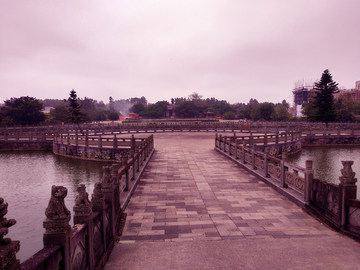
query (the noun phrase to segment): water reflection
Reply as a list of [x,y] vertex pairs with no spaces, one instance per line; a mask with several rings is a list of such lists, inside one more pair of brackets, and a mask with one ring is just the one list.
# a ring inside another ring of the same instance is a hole
[[[330,182],[335,184],[339,184],[339,178],[341,175],[341,171],[340,171],[343,167],[340,161],[347,160],[353,160],[354,162],[352,168],[356,175],[354,176],[360,179],[360,146],[354,146],[348,145],[344,146],[321,146],[303,147],[302,151],[299,153],[290,156],[285,160],[298,165],[305,168],[305,160],[313,160],[313,165],[315,177],[325,181]],[[357,193],[357,197],[360,198],[360,194],[359,190]]]
[[52,185],[62,185],[68,187],[68,195],[65,200],[66,205],[72,212],[77,185],[82,182],[86,185],[88,193],[91,194],[95,183],[101,179],[102,175],[102,167],[111,164],[89,161],[77,160],[56,156],[48,152],[2,152],[0,155],[0,196],[9,204],[7,218],[13,218],[17,220],[17,224],[10,228],[8,236],[15,240],[20,240],[20,251],[17,256],[22,261],[26,259],[43,247],[42,237],[44,232],[42,223],[45,218],[45,209],[47,206],[50,198]]

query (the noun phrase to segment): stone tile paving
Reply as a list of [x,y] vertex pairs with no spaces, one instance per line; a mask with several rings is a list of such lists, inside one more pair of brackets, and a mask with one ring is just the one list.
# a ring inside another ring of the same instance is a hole
[[214,133],[165,133],[155,135],[155,152],[126,210],[127,218],[121,242],[154,241],[200,241],[254,238],[320,237],[336,234],[332,230],[305,213],[297,206],[254,177],[214,150]]

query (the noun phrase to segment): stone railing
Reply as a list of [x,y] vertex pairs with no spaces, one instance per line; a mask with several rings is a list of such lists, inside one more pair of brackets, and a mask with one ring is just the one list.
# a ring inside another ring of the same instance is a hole
[[242,135],[238,135],[237,136],[235,132],[232,136],[225,136],[216,134],[215,142],[218,147],[223,148],[227,151],[236,151],[233,149],[239,149],[239,145],[245,146],[249,145],[255,150],[263,152],[270,156],[280,156],[284,154],[292,154],[301,151],[302,146],[301,141],[301,132],[297,131],[295,132],[281,132],[260,134],[252,133],[246,136]]
[[8,233],[8,228],[17,222],[13,219],[8,220],[4,217],[7,212],[7,205],[1,197],[0,200],[0,269],[29,270],[52,269],[64,269],[68,270],[77,269],[103,269],[104,266],[117,238],[123,212],[154,151],[152,141],[146,141],[137,151],[123,156],[121,163],[103,168],[103,176],[100,182],[96,183],[90,201],[85,185],[81,184],[77,188],[78,194],[75,200],[74,211],[74,227],[69,227],[70,213],[64,202],[68,190],[62,186],[53,186],[48,206],[45,211],[46,217],[43,223],[45,231],[43,239],[45,247],[21,264],[15,257],[20,247],[19,241],[12,241],[4,236]]
[[19,142],[53,140],[55,136],[72,135],[79,134],[79,136],[91,136],[136,133],[175,132],[227,132],[250,133],[287,133],[291,132],[296,133],[301,131],[303,138],[310,140],[315,137],[319,140],[321,136],[335,136],[336,138],[349,136],[360,137],[360,123],[329,123],[327,126],[323,123],[293,122],[253,122],[249,121],[245,122],[235,121],[209,121],[205,119],[197,119],[195,120],[143,120],[140,122],[116,122],[89,124],[73,125],[75,124],[42,126],[32,127],[14,127],[0,128],[0,142]]
[[132,136],[128,138],[119,137],[119,134],[107,135],[91,135],[79,136],[77,132],[73,135],[69,134],[63,135],[65,134],[56,135],[53,142],[53,154],[80,159],[100,161],[121,161],[123,153],[131,152],[135,152],[142,147],[142,145],[151,143],[153,146],[153,135],[141,138]]
[[357,190],[355,174],[351,168],[353,161],[341,161],[344,167],[341,171],[340,184],[336,185],[315,179],[311,160],[306,161],[306,169],[256,150],[252,147],[247,147],[216,136],[215,145],[215,149],[229,158],[266,183],[304,209],[317,216],[323,221],[344,232],[360,240],[360,200],[356,200],[356,190]]

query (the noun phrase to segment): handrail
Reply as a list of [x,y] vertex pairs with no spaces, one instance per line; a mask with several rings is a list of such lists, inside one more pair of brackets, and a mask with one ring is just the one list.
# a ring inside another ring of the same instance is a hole
[[250,147],[232,142],[226,138],[219,136],[215,136],[215,149],[228,157],[251,173],[300,206],[318,217],[325,222],[354,237],[360,240],[360,226],[358,217],[360,216],[360,200],[356,199],[356,179],[351,167],[354,161],[341,161],[344,167],[341,171],[340,184],[337,185],[314,179],[314,173],[311,160],[307,160],[305,168],[296,165],[282,160],[276,157],[268,155],[260,151],[256,151],[254,146]]
[[[153,135],[144,139],[134,149],[123,154],[120,163],[103,167],[103,178],[95,184],[94,190],[90,200],[84,184],[78,186],[78,195],[73,208],[74,212],[74,227],[69,227],[70,211],[66,208],[64,200],[68,190],[61,186],[53,186],[51,196],[48,207],[45,212],[47,218],[43,221],[43,225],[46,230],[43,237],[44,247],[20,265],[15,253],[19,251],[19,241],[12,241],[5,243],[1,243],[1,255],[11,254],[11,256],[2,256],[0,268],[5,269],[38,270],[43,269],[102,269],[114,246],[123,213],[154,151]],[[9,220],[9,227],[17,221]],[[4,204],[4,200],[0,198],[0,204]],[[120,188],[124,182],[124,188]]]

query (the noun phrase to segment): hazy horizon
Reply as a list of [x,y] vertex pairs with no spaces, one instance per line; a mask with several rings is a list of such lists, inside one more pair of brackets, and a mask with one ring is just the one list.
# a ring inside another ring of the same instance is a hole
[[116,0],[90,1],[2,0],[0,4],[0,33],[2,37],[0,44],[0,103],[12,97],[31,96],[41,99],[66,99],[73,88],[80,98],[88,97],[106,103],[111,95],[116,100],[145,96],[149,103],[179,97],[186,97],[196,91],[206,99],[212,97],[232,103],[247,103],[251,97],[261,102],[280,102],[285,99],[292,104],[292,91],[297,83],[318,80],[325,69],[329,70],[340,87],[351,89],[360,78],[358,65],[360,58],[360,37],[358,33],[360,1],[356,0],[339,1],[335,0],[294,0],[290,1],[280,0],[210,0],[174,1],[148,0],[130,1]]

